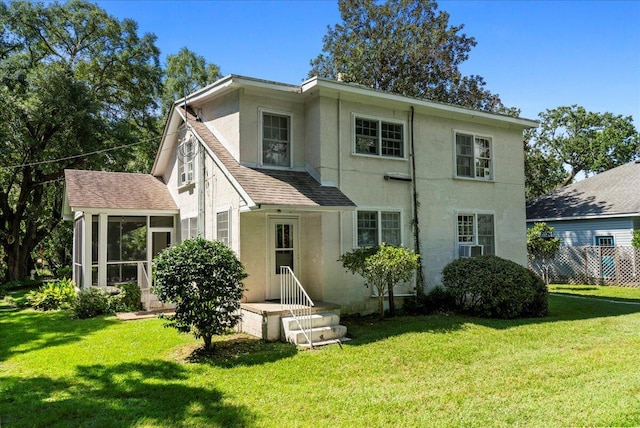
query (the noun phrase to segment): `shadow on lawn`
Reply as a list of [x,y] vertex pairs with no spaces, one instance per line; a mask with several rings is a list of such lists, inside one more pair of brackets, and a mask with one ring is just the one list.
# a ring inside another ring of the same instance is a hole
[[202,347],[196,349],[184,359],[191,363],[197,363],[210,365],[225,368],[232,368],[240,366],[250,366],[259,365],[276,361],[294,356],[298,352],[295,347],[282,342],[266,342],[257,338],[243,336],[219,341],[213,343],[213,350],[207,351]]
[[591,319],[626,315],[640,313],[640,305],[629,305],[622,301],[618,302],[612,302],[595,299],[572,298],[561,295],[549,295],[549,313],[547,317],[539,318],[511,319],[512,320],[482,318],[464,315],[445,314],[414,316],[403,316],[381,320],[376,317],[344,317],[340,322],[346,325],[350,336],[353,340],[345,343],[346,346],[357,346],[408,333],[440,333],[444,334],[458,330],[469,324],[473,324],[495,329],[507,329],[526,325]]
[[84,320],[74,320],[72,311],[53,311],[43,312],[30,309],[23,309],[17,311],[0,313],[0,328],[2,335],[0,342],[0,361],[5,361],[14,354],[28,352],[44,348],[52,347],[78,341],[88,334],[106,327],[119,321],[113,318],[101,317]]
[[46,377],[29,378],[3,377],[4,390],[0,400],[0,422],[7,426],[49,426],[60,424],[67,426],[129,426],[138,425],[169,426],[182,426],[192,424],[212,426],[246,426],[252,418],[247,408],[225,404],[221,393],[213,387],[188,385],[189,373],[182,365],[172,362],[159,360],[139,363],[124,363],[112,366],[99,365],[79,366],[73,379],[58,380]]

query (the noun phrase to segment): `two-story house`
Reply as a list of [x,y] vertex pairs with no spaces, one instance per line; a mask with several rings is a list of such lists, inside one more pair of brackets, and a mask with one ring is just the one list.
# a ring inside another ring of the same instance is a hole
[[[247,270],[245,303],[280,299],[281,266],[289,267],[311,299],[339,304],[344,312],[372,312],[377,305],[372,290],[363,286],[363,279],[346,272],[338,259],[353,248],[384,243],[415,248],[417,239],[427,289],[440,283],[442,267],[456,258],[479,254],[494,254],[526,265],[524,176],[522,130],[536,126],[537,122],[377,91],[358,85],[313,78],[298,86],[230,75],[176,102],[170,112],[151,175],[74,171],[67,171],[67,215],[75,214],[75,279],[79,284],[104,286],[150,274],[152,256],[167,245],[197,235],[226,242],[239,256]],[[137,235],[146,235],[146,248],[131,249]],[[398,289],[398,295],[414,294],[414,283]]]

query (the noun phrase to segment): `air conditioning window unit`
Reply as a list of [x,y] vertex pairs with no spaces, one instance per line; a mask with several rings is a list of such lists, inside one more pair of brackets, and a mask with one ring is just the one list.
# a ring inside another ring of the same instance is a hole
[[475,257],[483,255],[483,245],[459,245],[459,255],[458,253],[459,258],[464,258]]
[[484,168],[484,177],[486,178],[490,178],[491,176],[491,169],[489,168]]

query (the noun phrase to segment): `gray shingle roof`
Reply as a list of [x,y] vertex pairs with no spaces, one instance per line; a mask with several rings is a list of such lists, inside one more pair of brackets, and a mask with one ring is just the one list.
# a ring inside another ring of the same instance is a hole
[[640,163],[631,162],[583,180],[527,202],[527,219],[548,219],[555,218],[622,215],[640,215]]
[[[320,185],[309,173],[297,171],[250,168],[239,164],[222,144],[207,127],[196,119],[192,112],[188,112],[187,117],[192,128],[202,140],[213,152],[253,201],[259,205],[289,206],[300,207],[356,207],[354,203],[336,187]],[[183,114],[185,109],[180,107]]]
[[149,174],[113,172],[77,170],[65,170],[65,184],[67,198],[70,206],[74,208],[99,208],[157,210],[178,210],[176,205],[166,186],[163,182]]

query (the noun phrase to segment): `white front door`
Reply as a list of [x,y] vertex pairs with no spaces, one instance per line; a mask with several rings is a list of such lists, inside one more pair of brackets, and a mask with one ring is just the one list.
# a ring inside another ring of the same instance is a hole
[[281,266],[288,266],[296,273],[299,269],[298,246],[298,219],[294,218],[270,218],[268,224],[268,251],[269,253],[267,262],[268,266],[268,272],[267,299],[280,299],[280,271]]

